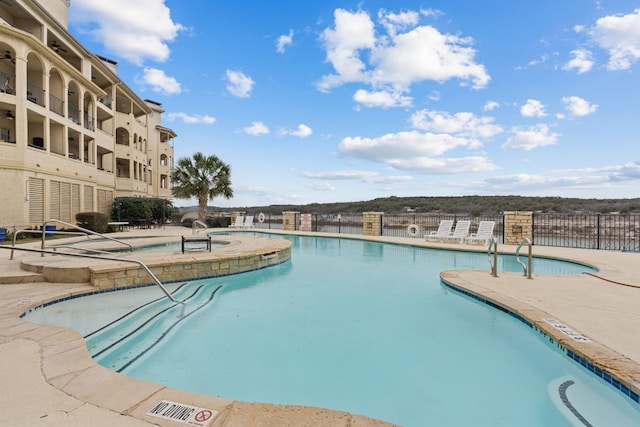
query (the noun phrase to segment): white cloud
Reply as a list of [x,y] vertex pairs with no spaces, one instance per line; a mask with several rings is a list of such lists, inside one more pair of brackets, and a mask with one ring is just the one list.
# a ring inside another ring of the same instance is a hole
[[476,148],[479,144],[476,140],[443,134],[425,133],[414,131],[384,135],[376,138],[348,137],[343,139],[339,145],[339,151],[343,154],[389,165],[396,169],[416,171],[422,173],[450,173],[493,170],[495,166],[487,159],[481,156],[473,156],[454,158],[447,158],[441,157],[446,153],[455,149],[465,149]]
[[528,99],[526,103],[521,107],[520,111],[522,116],[527,117],[544,117],[548,114],[546,114],[544,105],[538,100]]
[[189,115],[185,113],[181,112],[175,113],[168,113],[167,118],[170,122],[178,119],[182,120],[186,124],[212,124],[216,122],[216,118],[208,115],[203,116],[197,115]]
[[288,130],[282,129],[280,132],[281,135],[285,135],[296,136],[301,138],[305,138],[309,136],[313,133],[312,129],[308,126],[304,124],[299,124],[297,129],[295,130]]
[[562,102],[570,115],[575,117],[580,116],[585,116],[593,113],[597,110],[598,106],[597,104],[593,104],[579,97],[575,96],[568,97],[563,97]]
[[245,98],[249,97],[255,83],[251,78],[239,71],[227,70],[226,72],[227,84],[226,89],[233,95],[237,97]]
[[277,52],[283,54],[285,51],[286,47],[292,45],[293,41],[293,34],[294,36],[293,30],[290,30],[288,34],[286,35],[282,35],[278,37],[276,45]]
[[506,142],[502,146],[503,149],[519,149],[527,151],[544,146],[557,144],[558,134],[551,131],[547,125],[543,124],[539,124],[525,129],[517,127],[513,129],[513,136],[509,137]]
[[413,127],[417,129],[439,133],[447,133],[456,134],[459,136],[466,136],[480,138],[490,138],[504,131],[500,126],[494,124],[494,117],[476,117],[473,113],[467,112],[460,112],[452,115],[448,112],[438,111],[421,110],[413,113],[410,119]]
[[483,107],[483,111],[492,111],[500,106],[499,103],[498,103],[494,101],[487,101]]
[[428,98],[429,99],[433,101],[438,101],[441,99],[441,95],[439,91],[432,91]]
[[578,74],[582,74],[591,70],[594,64],[593,55],[589,50],[583,49],[578,49],[571,51],[573,58],[562,68],[566,70],[570,70],[574,69],[577,70]]
[[377,91],[371,92],[360,88],[353,96],[353,100],[367,107],[380,107],[385,108],[402,106],[401,107],[411,106],[412,101],[411,97],[404,96],[399,92]]
[[628,69],[636,62],[640,59],[640,9],[635,9],[632,13],[625,15],[606,16],[597,20],[595,25],[587,31],[594,42],[609,52],[609,60],[606,67],[610,70],[623,70]]
[[304,172],[303,176],[313,179],[330,180],[354,180],[369,183],[383,183],[381,184],[404,182],[414,179],[410,176],[405,175],[397,176],[399,175],[384,176],[377,172],[357,170],[340,170],[338,171],[312,172]]
[[419,13],[412,11],[402,12],[397,14],[388,12],[382,8],[378,13],[378,20],[383,25],[390,36],[395,36],[398,31],[404,30],[416,26],[419,22]]
[[314,184],[309,186],[312,190],[319,191],[335,191],[336,187],[329,183],[317,183],[319,184]]
[[248,135],[256,136],[269,134],[270,132],[267,126],[263,123],[259,121],[254,121],[251,125],[242,129],[242,132]]
[[138,77],[136,81],[139,85],[150,86],[153,91],[159,93],[166,95],[172,95],[181,93],[182,89],[180,83],[177,82],[175,78],[171,77],[165,75],[164,71],[153,68],[144,68],[142,77]]
[[521,174],[507,175],[490,178],[484,181],[483,187],[488,190],[495,189],[496,191],[509,192],[516,190],[521,192],[532,189],[538,191],[542,189],[550,189],[557,190],[561,188],[587,188],[598,187],[603,183],[603,179],[597,176],[579,175],[572,175],[556,171],[550,171],[543,175],[535,174]]
[[168,43],[173,41],[184,27],[171,19],[169,8],[164,4],[164,0],[111,0],[107,2],[103,0],[72,0],[70,10],[70,21],[80,27],[80,31],[86,32],[96,41],[103,44],[108,52],[138,65],[142,64],[147,59],[160,62],[167,60],[170,54]]
[[327,59],[333,66],[337,74],[323,77],[318,85],[321,90],[328,90],[344,83],[363,80],[366,66],[359,57],[359,50],[373,48],[375,44],[375,38],[374,25],[367,13],[361,12],[353,13],[337,8],[334,12],[335,29],[325,29],[321,36],[327,52]]
[[530,189],[537,191],[544,189],[556,190],[564,188],[573,190],[586,189],[586,190],[619,187],[625,183],[634,183],[640,180],[640,162],[598,168],[551,170],[542,175],[538,174],[518,174],[493,177],[485,180],[479,184],[486,190],[507,193],[516,190],[521,192]]
[[[483,65],[474,62],[475,51],[471,46],[473,42],[472,38],[442,33],[432,26],[418,26],[419,14],[410,11],[398,14],[394,14],[381,10],[378,15],[378,20],[382,27],[378,31],[370,15],[363,11],[351,12],[337,8],[334,13],[334,27],[325,29],[321,36],[328,60],[336,73],[323,76],[316,85],[319,90],[326,91],[346,83],[359,83],[372,86],[373,92],[361,92],[356,99],[368,102],[368,106],[376,105],[367,94],[396,94],[395,99],[403,99],[400,95],[409,91],[412,84],[427,80],[442,82],[455,78],[460,79],[464,85],[470,84],[476,89],[486,87],[490,78]],[[380,102],[380,106],[389,106],[389,102]],[[401,102],[392,105],[399,106],[405,105]]]

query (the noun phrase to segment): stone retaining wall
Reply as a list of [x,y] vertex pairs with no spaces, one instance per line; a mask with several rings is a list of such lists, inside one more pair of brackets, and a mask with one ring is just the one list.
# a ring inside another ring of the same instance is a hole
[[[176,258],[170,260],[145,263],[151,272],[162,282],[172,282],[220,276],[250,271],[278,264],[288,260],[291,256],[291,247],[270,253],[253,255],[202,257],[196,258],[192,257]],[[113,264],[90,267],[90,283],[97,288],[106,289],[135,286],[153,283],[153,280],[144,268],[136,264],[130,263],[115,263]]]

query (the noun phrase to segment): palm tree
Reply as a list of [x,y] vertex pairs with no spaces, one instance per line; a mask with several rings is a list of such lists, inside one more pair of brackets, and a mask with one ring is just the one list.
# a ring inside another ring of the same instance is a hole
[[172,175],[172,192],[173,196],[179,199],[188,199],[194,197],[198,199],[198,216],[199,220],[204,222],[206,219],[206,210],[209,200],[218,196],[222,196],[228,199],[233,196],[230,179],[230,166],[222,161],[216,155],[206,156],[200,152],[196,152],[192,158],[186,157],[178,159],[176,167]]

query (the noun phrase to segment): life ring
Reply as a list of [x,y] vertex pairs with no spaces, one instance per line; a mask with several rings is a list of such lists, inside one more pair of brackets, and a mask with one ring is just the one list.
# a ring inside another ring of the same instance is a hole
[[258,214],[258,221],[259,223],[263,223],[265,220],[266,219],[264,213],[262,213],[262,212]]
[[415,237],[418,235],[419,231],[419,227],[415,224],[412,224],[407,227],[407,232],[411,237]]

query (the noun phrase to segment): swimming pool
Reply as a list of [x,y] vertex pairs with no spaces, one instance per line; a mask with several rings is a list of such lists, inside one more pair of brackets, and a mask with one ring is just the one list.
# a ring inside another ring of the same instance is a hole
[[[563,354],[555,345],[518,320],[440,285],[438,273],[447,269],[488,269],[486,255],[410,247],[356,240],[287,236],[294,243],[292,261],[270,268],[232,276],[190,282],[187,286],[170,285],[186,306],[173,307],[165,298],[137,311],[138,320],[128,318],[86,339],[98,362],[126,374],[183,389],[240,400],[320,406],[357,413],[407,426],[436,425],[573,425],[563,414],[558,389],[569,380],[584,395],[596,393],[582,407],[594,406],[594,399],[604,399],[630,417],[639,414],[614,391]],[[28,314],[29,320],[74,327],[86,335],[159,296],[157,288],[145,288],[90,296],[55,304]],[[588,270],[580,265],[535,259],[533,271],[573,274]],[[500,257],[499,270],[520,271],[513,257]],[[132,334],[131,338],[104,350],[138,327],[146,334]]]

